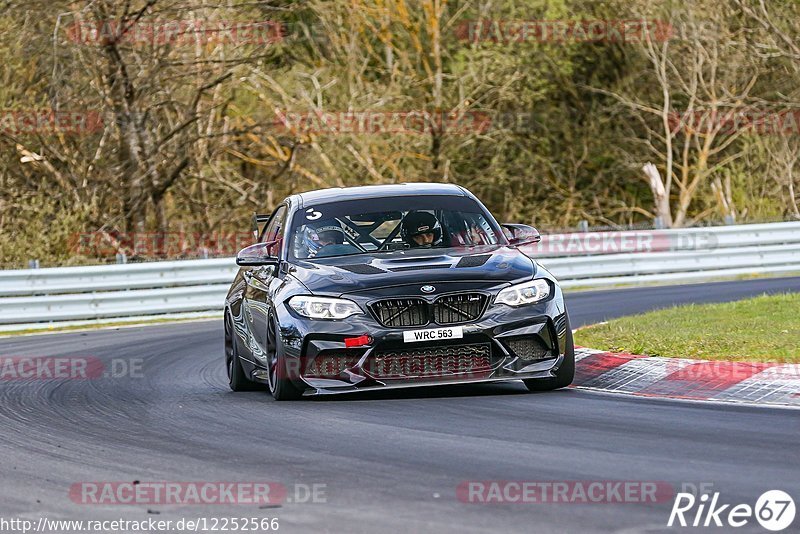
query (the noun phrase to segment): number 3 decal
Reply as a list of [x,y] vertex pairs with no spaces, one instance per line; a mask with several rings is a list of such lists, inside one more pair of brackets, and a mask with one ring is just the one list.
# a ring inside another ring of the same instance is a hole
[[318,219],[322,217],[322,213],[318,211],[314,210],[314,208],[309,208],[306,212],[306,218],[309,220],[314,220]]

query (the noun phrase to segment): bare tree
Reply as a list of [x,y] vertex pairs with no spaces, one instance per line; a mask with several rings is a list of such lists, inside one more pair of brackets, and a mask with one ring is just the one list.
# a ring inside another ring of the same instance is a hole
[[[756,100],[751,94],[763,73],[763,65],[751,56],[751,48],[743,32],[735,27],[732,14],[725,7],[707,2],[690,3],[672,15],[671,24],[675,31],[673,37],[659,41],[649,34],[642,41],[640,49],[647,61],[647,84],[640,79],[632,80],[627,90],[616,92],[601,88],[597,91],[611,96],[635,117],[641,126],[641,142],[647,155],[656,159],[656,165],[663,173],[663,178],[649,166],[646,179],[655,200],[655,213],[671,226],[680,227],[709,215],[715,208],[692,212],[692,204],[699,193],[711,187],[716,173],[741,157],[747,148],[737,140],[753,130],[748,118],[753,113]],[[664,199],[669,199],[669,214],[664,204]]]

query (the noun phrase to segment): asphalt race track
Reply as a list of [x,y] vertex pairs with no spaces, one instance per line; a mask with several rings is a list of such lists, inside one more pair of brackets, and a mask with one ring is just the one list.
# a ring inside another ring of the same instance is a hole
[[[723,503],[753,505],[764,490],[779,489],[800,497],[800,414],[797,410],[648,399],[573,389],[543,394],[526,394],[521,383],[416,390],[286,403],[274,403],[266,392],[231,393],[227,386],[223,363],[221,321],[0,339],[0,356],[92,356],[107,362],[143,360],[140,375],[90,380],[13,380],[0,382],[0,516],[27,518],[116,519],[227,517],[278,517],[281,532],[653,532],[687,530],[666,526],[673,499],[656,504],[484,504],[459,502],[455,489],[464,481],[587,481],[591,480],[666,481],[679,491],[682,484],[711,484]],[[294,484],[324,484],[324,503],[288,502],[272,509],[245,505],[82,505],[69,500],[69,486],[85,481],[277,481],[290,488],[289,498],[296,501]],[[567,294],[574,326],[677,303],[733,300],[765,292],[800,291],[800,277]],[[766,532],[752,519],[738,532]],[[787,532],[797,530],[800,517]]]

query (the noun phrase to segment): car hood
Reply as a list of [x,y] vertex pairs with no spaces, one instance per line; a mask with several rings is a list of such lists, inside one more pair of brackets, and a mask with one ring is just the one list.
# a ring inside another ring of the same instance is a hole
[[383,295],[402,294],[411,286],[415,286],[414,293],[419,293],[419,286],[428,284],[435,285],[436,293],[468,289],[489,289],[506,286],[512,283],[530,280],[536,272],[536,263],[516,249],[503,246],[493,246],[464,249],[437,249],[409,250],[380,253],[371,253],[294,262],[289,272],[314,293],[333,296],[380,290]]

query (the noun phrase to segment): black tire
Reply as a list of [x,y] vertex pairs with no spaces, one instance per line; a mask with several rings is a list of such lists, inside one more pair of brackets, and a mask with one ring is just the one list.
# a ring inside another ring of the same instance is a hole
[[250,391],[258,389],[257,385],[248,379],[243,370],[238,353],[238,348],[235,340],[233,336],[233,329],[231,317],[226,312],[224,321],[225,335],[225,361],[229,384],[230,389],[235,392],[246,391]]
[[566,387],[570,385],[574,379],[575,367],[574,340],[568,316],[566,322],[566,343],[564,360],[553,378],[543,379],[531,379],[523,380],[524,384],[530,392],[535,392],[550,391]]
[[269,368],[269,390],[273,397],[277,401],[296,400],[302,398],[302,393],[293,383],[287,370],[286,359],[281,350],[280,345],[277,341],[277,330],[276,324],[272,316],[268,319],[267,338],[267,356]]

